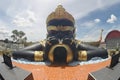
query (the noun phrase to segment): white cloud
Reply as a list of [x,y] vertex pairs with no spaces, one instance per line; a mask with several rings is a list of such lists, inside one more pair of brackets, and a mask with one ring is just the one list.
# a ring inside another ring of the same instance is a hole
[[30,22],[35,22],[36,20],[36,18],[35,13],[29,10],[27,12],[28,18]]
[[97,24],[98,23],[102,20],[99,19],[95,19],[92,21],[85,22],[79,25],[82,27],[88,28],[92,28],[96,26]]
[[93,20],[96,22],[94,23],[98,23],[102,20],[98,19]]
[[0,23],[0,33],[3,34],[8,33],[9,32],[6,26],[6,24],[4,24],[1,20]]
[[113,14],[112,13],[110,18],[107,18],[109,19],[105,22],[111,23],[115,23],[113,22],[117,21],[117,17]]
[[97,0],[97,3],[100,8],[103,7],[102,0]]
[[97,28],[95,28],[90,30],[80,39],[83,41],[98,41],[100,36],[100,30]]
[[16,25],[17,26],[24,27],[29,26],[33,26],[33,24],[34,24],[36,20],[35,13],[29,10],[27,10],[27,11],[16,15],[12,23]]
[[0,39],[4,39],[9,36],[10,33],[8,27],[7,29],[7,25],[1,21],[0,22],[0,27],[1,25],[0,30]]
[[0,34],[7,34],[9,31],[4,27],[0,27]]
[[[120,2],[119,0],[114,1],[104,0],[94,0],[90,1],[84,0],[78,0],[74,1],[73,3],[70,3],[72,4],[68,7],[72,9],[71,12],[72,10],[73,16],[76,18],[74,19],[78,19],[86,15],[88,15],[88,13],[95,10],[99,8],[103,9],[107,7],[105,6],[109,6],[114,4]],[[70,6],[73,5],[74,4],[74,6]],[[81,2],[81,6],[80,4]]]
[[[10,21],[16,25],[14,26],[10,23],[8,22],[4,22],[10,25],[11,29],[15,29],[22,30],[25,32],[28,37],[28,38],[30,41],[34,41],[45,38],[46,36],[46,19],[49,14],[53,11],[54,11],[58,4],[61,3],[66,10],[67,11],[72,14],[75,18],[75,20],[76,20],[86,15],[91,11],[96,10],[98,8],[100,8],[120,2],[119,0],[112,1],[106,0],[94,0],[90,1],[86,0],[54,0],[22,0],[10,0],[12,1],[6,0],[1,0],[0,3],[0,11],[3,11],[6,15],[10,17],[14,21]],[[95,25],[95,22],[94,21],[90,22],[84,23],[84,25],[88,26],[92,26],[91,27]],[[24,27],[26,26],[31,26],[29,27]],[[16,27],[16,26],[20,26],[21,27]],[[31,33],[31,29],[32,31],[32,36]]]
[[90,28],[95,27],[95,22],[91,21],[87,22],[86,22],[82,24],[80,24],[81,27]]

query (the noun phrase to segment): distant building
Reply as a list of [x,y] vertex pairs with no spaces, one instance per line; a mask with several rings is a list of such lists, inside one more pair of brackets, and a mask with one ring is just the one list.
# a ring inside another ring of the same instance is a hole
[[107,49],[106,48],[106,43],[105,42],[101,42],[99,46],[101,48]]
[[116,30],[112,30],[114,31],[109,32],[106,37],[105,39],[106,47],[106,48],[111,50],[114,49],[119,48],[120,50],[120,31]]
[[5,50],[5,46],[6,46],[5,42],[2,40],[0,40],[0,51]]
[[0,51],[2,51],[6,49],[11,49],[9,50],[15,51],[19,49],[24,48],[24,44],[19,44],[11,41],[5,42],[4,40],[0,40]]

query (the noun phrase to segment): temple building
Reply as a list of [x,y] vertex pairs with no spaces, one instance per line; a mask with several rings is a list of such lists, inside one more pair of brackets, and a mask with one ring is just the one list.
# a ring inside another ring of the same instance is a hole
[[116,30],[111,30],[113,31],[110,31],[107,35],[105,39],[106,47],[107,49],[112,50],[117,49],[115,48],[120,48],[120,31]]

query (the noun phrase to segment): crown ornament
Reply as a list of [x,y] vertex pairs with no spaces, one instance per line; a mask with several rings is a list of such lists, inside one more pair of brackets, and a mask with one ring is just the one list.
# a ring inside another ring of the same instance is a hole
[[73,16],[66,11],[63,7],[62,5],[58,5],[54,12],[53,12],[49,15],[48,16],[46,22],[47,23],[52,20],[57,19],[65,19],[70,20],[74,25],[75,22]]

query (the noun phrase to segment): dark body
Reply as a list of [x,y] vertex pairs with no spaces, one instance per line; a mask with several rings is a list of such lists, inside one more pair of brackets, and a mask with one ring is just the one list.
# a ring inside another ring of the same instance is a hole
[[[71,15],[64,10],[61,5],[59,5],[55,12],[50,14],[47,19],[47,35],[46,39],[41,42],[29,47],[23,49],[18,51],[13,52],[13,58],[18,59],[18,58],[22,58],[33,61],[47,61],[47,60],[53,63],[68,63],[74,61],[90,60],[91,58],[96,57],[107,58],[108,56],[107,50],[99,48],[84,44],[80,41],[75,39],[75,34],[74,19]],[[61,12],[62,11],[61,15],[59,12]],[[59,17],[56,17],[57,16]]]

